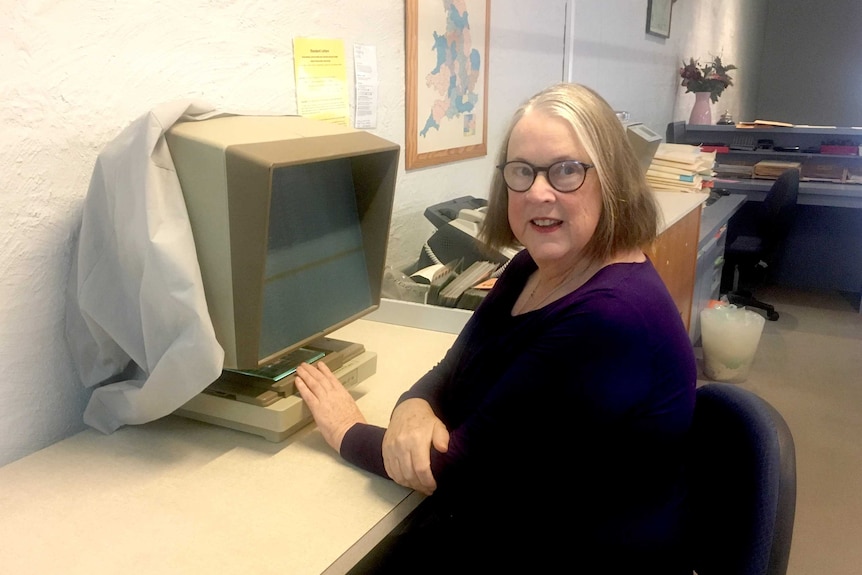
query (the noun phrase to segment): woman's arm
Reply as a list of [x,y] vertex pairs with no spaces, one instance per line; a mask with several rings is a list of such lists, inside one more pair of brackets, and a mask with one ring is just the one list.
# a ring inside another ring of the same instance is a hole
[[384,439],[388,429],[366,423],[354,400],[324,364],[302,364],[297,369],[296,387],[299,393],[308,406],[322,434],[330,446],[337,450],[344,459],[357,466],[411,488],[430,494],[436,486],[430,467],[430,447],[445,451],[448,444],[448,430],[431,405],[437,405],[440,387],[451,374],[462,340],[466,336],[462,333],[442,361],[424,376],[400,398],[393,412],[391,421],[394,431],[388,438],[389,462],[384,461]]
[[437,486],[431,468],[431,447],[444,454],[448,450],[449,434],[443,421],[436,415],[427,401],[419,398],[410,398],[398,404],[394,410],[388,428],[383,437],[382,454],[386,473],[396,482],[429,495],[435,491]]
[[332,373],[325,363],[319,362],[314,365],[303,363],[297,367],[295,383],[296,387],[309,409],[323,437],[334,450],[340,451],[344,436],[356,424],[365,424],[365,419],[349,392]]

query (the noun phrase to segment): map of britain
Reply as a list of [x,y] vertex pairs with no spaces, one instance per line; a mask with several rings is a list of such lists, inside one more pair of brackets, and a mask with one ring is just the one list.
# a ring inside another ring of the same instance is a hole
[[419,134],[424,138],[432,128],[439,131],[442,122],[463,119],[463,134],[467,136],[476,135],[476,122],[474,112],[480,97],[477,88],[480,78],[480,70],[482,65],[480,51],[474,48],[468,12],[464,0],[441,0],[446,16],[445,30],[433,30],[432,49],[436,56],[436,65],[425,77],[425,85],[435,93],[435,99],[424,125]]

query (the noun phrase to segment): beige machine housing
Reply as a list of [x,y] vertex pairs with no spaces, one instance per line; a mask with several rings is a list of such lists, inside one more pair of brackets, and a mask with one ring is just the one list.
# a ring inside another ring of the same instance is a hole
[[[225,350],[225,369],[254,369],[293,349],[334,330],[375,309],[379,304],[399,154],[398,145],[366,132],[298,116],[246,116],[240,115],[177,123],[168,131],[166,137],[183,192],[195,241],[209,311],[218,340]],[[259,357],[271,191],[274,170],[287,166],[330,160],[347,157],[351,164],[368,276],[373,302],[368,308],[300,341],[286,342],[286,347],[267,357]]]

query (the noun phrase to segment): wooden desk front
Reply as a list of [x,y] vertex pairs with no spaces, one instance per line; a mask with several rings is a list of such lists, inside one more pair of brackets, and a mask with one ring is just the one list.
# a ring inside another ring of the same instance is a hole
[[697,255],[702,205],[708,194],[700,194],[669,192],[657,192],[656,196],[663,215],[663,228],[649,255],[676,304],[686,328],[690,327],[697,260]]

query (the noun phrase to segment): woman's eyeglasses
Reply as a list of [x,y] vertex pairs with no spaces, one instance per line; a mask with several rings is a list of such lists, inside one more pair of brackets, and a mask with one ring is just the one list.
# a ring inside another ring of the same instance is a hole
[[515,192],[526,192],[534,183],[538,173],[545,172],[547,180],[553,189],[562,193],[574,192],[582,186],[585,180],[588,169],[596,167],[592,164],[586,163],[575,160],[563,160],[545,167],[535,166],[525,161],[510,161],[497,166],[501,171],[504,180],[508,188]]

